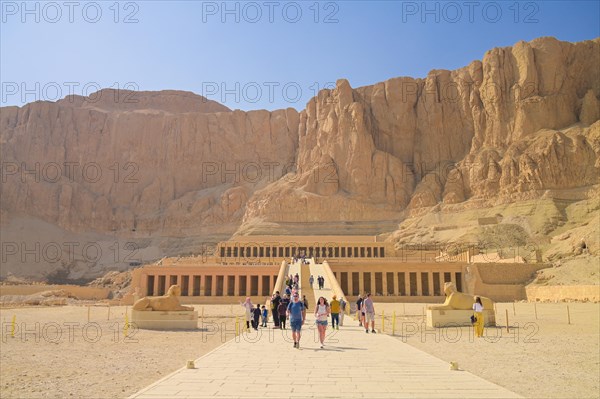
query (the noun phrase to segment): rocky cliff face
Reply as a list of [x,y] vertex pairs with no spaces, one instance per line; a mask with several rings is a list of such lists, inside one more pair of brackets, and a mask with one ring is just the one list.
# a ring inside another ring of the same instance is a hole
[[371,86],[352,89],[347,81],[339,80],[335,89],[321,91],[300,114],[298,166],[300,176],[273,184],[255,194],[249,203],[245,218],[295,222],[304,222],[307,214],[322,220],[384,220],[407,208],[429,207],[441,203],[460,203],[472,198],[508,201],[539,196],[547,189],[580,187],[599,183],[599,154],[598,129],[600,85],[600,40],[575,43],[560,42],[551,38],[541,38],[528,43],[519,41],[514,47],[493,49],[485,54],[484,58],[456,71],[431,71],[426,79],[397,78]]
[[549,37],[488,51],[482,59],[456,71],[434,70],[424,79],[397,78],[370,86],[352,89],[346,80],[339,80],[334,90],[323,90],[299,113],[293,110],[238,112],[190,93],[172,91],[135,93],[104,90],[88,98],[70,97],[56,103],[38,102],[21,107],[2,107],[0,118],[3,168],[2,201],[3,230],[16,217],[36,218],[71,232],[97,232],[159,247],[165,255],[196,251],[202,241],[221,239],[233,234],[268,233],[378,233],[394,230],[407,215],[434,206],[483,206],[542,197],[550,190],[576,189],[600,183],[600,39],[576,43],[561,42]]

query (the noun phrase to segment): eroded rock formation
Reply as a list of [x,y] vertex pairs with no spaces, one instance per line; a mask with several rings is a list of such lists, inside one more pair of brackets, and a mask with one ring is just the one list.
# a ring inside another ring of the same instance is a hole
[[[55,103],[37,102],[18,107],[3,107],[0,117],[3,168],[2,201],[3,230],[17,217],[35,218],[72,232],[95,232],[123,237],[147,246],[156,246],[166,255],[198,251],[202,242],[225,238],[233,234],[299,232],[306,234],[328,233],[333,228],[339,233],[392,231],[409,212],[434,206],[472,204],[474,200],[500,203],[543,197],[548,190],[580,188],[599,184],[600,160],[600,39],[576,43],[561,42],[552,38],[542,38],[488,51],[482,59],[456,71],[433,70],[423,79],[402,77],[355,89],[342,78],[333,90],[323,90],[299,113],[292,109],[272,111],[232,111],[222,105],[193,94],[174,91],[133,93],[104,90],[88,98],[69,97]],[[2,272],[23,269],[22,261]]]

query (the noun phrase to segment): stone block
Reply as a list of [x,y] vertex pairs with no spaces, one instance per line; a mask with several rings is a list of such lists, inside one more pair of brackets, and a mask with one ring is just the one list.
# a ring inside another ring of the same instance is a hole
[[[427,316],[427,327],[433,327],[462,326],[471,326],[470,317],[475,313],[471,310],[437,310],[427,309],[426,318]],[[484,310],[485,326],[496,326],[494,310]]]
[[135,325],[137,328],[157,330],[179,330],[198,329],[198,311],[140,311],[132,310],[132,314],[131,323]]

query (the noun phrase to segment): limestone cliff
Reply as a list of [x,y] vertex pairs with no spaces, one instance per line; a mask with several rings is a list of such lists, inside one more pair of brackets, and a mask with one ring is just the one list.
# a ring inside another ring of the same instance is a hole
[[[580,198],[587,198],[586,187],[600,184],[600,39],[576,43],[561,42],[552,38],[542,38],[488,51],[482,59],[456,71],[433,70],[423,79],[402,77],[355,89],[345,80],[339,80],[335,89],[320,91],[300,113],[292,109],[272,111],[232,111],[222,105],[193,94],[175,91],[153,92],[102,91],[86,98],[73,96],[54,103],[38,102],[19,107],[2,107],[0,114],[0,137],[3,172],[1,212],[3,233],[12,232],[16,218],[34,218],[71,233],[93,232],[155,248],[151,257],[199,252],[202,242],[226,238],[234,234],[270,233],[323,234],[374,234],[395,231],[403,220],[436,207],[484,208],[524,200],[552,197],[557,190],[576,190]],[[18,261],[2,273],[28,268]],[[106,270],[95,270],[95,277]]]
[[298,176],[274,183],[251,197],[245,217],[250,221],[265,219],[270,221],[305,222],[306,215],[322,220],[386,220],[405,209],[428,207],[441,203],[452,204],[471,199],[491,199],[495,202],[540,197],[546,189],[582,187],[599,183],[598,121],[600,105],[600,39],[573,44],[550,38],[540,38],[529,43],[521,42],[510,48],[497,48],[486,53],[484,58],[456,71],[432,70],[425,79],[397,78],[371,86],[352,89],[346,80],[338,81],[335,89],[321,91],[300,114],[298,161]]

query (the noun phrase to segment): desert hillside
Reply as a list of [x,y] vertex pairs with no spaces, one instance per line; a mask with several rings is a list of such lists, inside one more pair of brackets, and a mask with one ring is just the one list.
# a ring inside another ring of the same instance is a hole
[[[69,97],[55,103],[40,102],[0,109],[0,137],[3,174],[1,210],[3,242],[12,243],[2,260],[1,278],[10,274],[33,278],[91,279],[114,269],[123,269],[158,258],[207,251],[214,242],[238,234],[376,234],[399,245],[430,245],[473,244],[506,257],[539,249],[543,259],[556,265],[551,275],[541,276],[543,281],[598,283],[600,150],[600,39],[571,44],[547,37],[487,51],[483,58],[455,71],[432,70],[425,79],[402,77],[355,89],[342,78],[333,90],[323,90],[301,110],[236,111],[192,93],[175,91],[147,92],[101,91],[88,97]],[[90,256],[88,243],[96,243],[101,254]],[[40,246],[38,259],[24,250]]]

